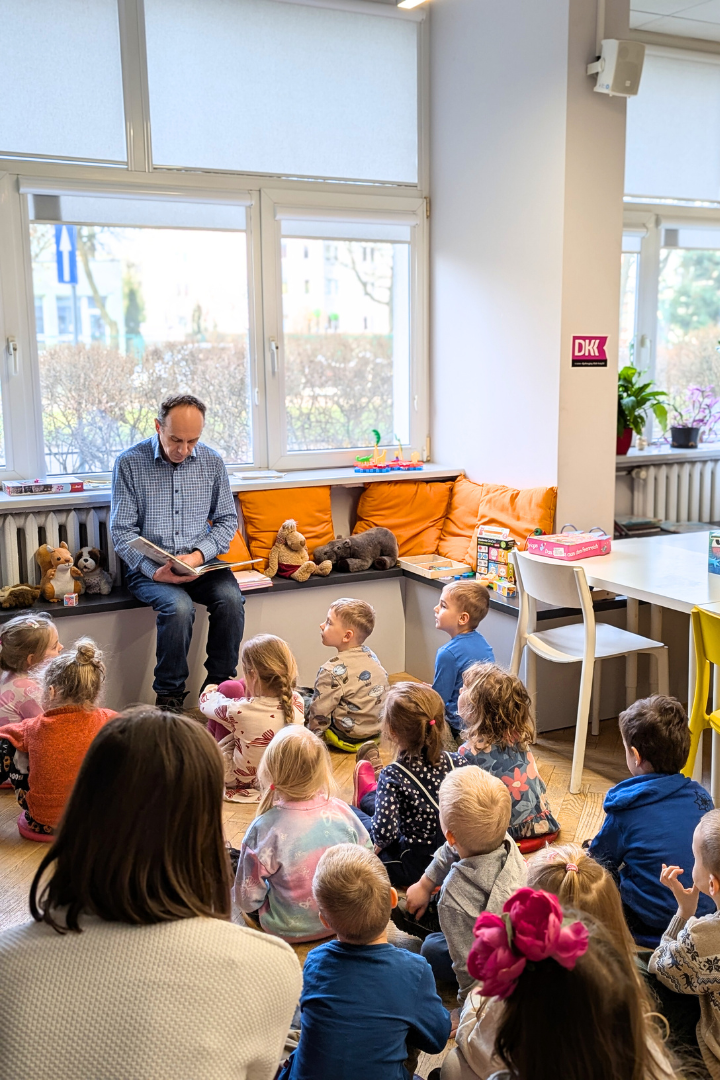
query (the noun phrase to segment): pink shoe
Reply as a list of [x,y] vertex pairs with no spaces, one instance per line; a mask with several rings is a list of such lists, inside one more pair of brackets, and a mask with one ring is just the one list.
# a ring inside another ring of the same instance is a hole
[[55,837],[51,834],[39,833],[30,828],[25,815],[24,809],[17,818],[17,824],[18,830],[21,836],[28,840],[45,843],[53,843]]
[[353,779],[353,805],[359,808],[361,799],[367,794],[375,790],[377,786],[377,781],[375,777],[375,772],[372,763],[366,759],[364,759],[356,763]]

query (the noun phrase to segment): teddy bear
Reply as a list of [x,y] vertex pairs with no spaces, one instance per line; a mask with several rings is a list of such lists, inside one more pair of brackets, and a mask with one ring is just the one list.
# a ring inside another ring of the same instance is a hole
[[108,595],[112,590],[113,582],[112,577],[107,570],[107,560],[105,554],[98,549],[86,546],[80,549],[77,553],[74,560],[75,566],[82,572],[82,580],[87,594],[95,594]]
[[62,541],[59,546],[54,548],[47,544],[41,545],[35,553],[35,559],[42,572],[40,591],[42,597],[51,602],[61,601],[65,595],[73,593],[82,593],[84,589],[81,571],[74,566],[72,556],[66,543]]
[[302,583],[315,574],[325,576],[332,570],[332,563],[328,561],[315,562],[310,559],[303,535],[298,531],[296,522],[292,519],[288,519],[281,526],[270,554],[266,575],[271,578],[277,574]]
[[40,588],[36,586],[32,586],[26,583],[16,585],[3,587],[0,591],[0,605],[4,609],[21,608],[31,606],[38,598],[40,594]]
[[346,538],[336,539],[316,549],[313,556],[316,562],[329,561],[338,571],[349,572],[359,572],[371,569],[386,570],[396,566],[398,559],[398,543],[393,533],[388,528],[376,527]]

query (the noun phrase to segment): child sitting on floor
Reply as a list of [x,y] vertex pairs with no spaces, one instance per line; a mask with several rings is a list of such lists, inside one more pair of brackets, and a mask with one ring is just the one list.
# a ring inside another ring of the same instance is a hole
[[450,1016],[438,997],[430,968],[423,958],[387,943],[386,929],[397,895],[379,858],[355,845],[342,844],[328,849],[318,863],[313,880],[313,894],[324,927],[338,938],[314,949],[305,960],[301,1000],[302,1024],[299,1044],[280,1075],[280,1080],[368,1080],[409,1080],[404,1063],[413,1050],[436,1054],[444,1049],[450,1032]]
[[463,672],[471,665],[477,662],[495,662],[492,648],[476,628],[488,613],[490,600],[487,588],[477,581],[455,581],[443,588],[438,605],[434,608],[436,628],[448,634],[451,640],[437,650],[433,687],[440,695],[445,705],[445,718],[456,738],[460,735],[462,724],[458,709],[458,698],[462,683]]
[[322,644],[334,650],[334,655],[319,670],[312,699],[309,706],[307,724],[311,731],[322,736],[336,748],[352,753],[365,741],[378,735],[380,728],[380,711],[388,685],[387,673],[372,650],[364,643],[375,627],[375,612],[369,604],[361,600],[342,598],[331,604],[326,620],[321,626]]
[[76,776],[87,750],[98,731],[116,713],[97,706],[105,676],[102,653],[90,639],[79,639],[71,649],[50,661],[43,676],[42,714],[0,728],[0,760],[5,760],[13,747],[29,755],[29,775],[9,773],[22,811],[18,819],[20,834],[30,839],[50,839],[61,817]]
[[233,896],[237,907],[249,916],[252,923],[290,942],[312,941],[328,937],[328,932],[321,922],[311,888],[312,877],[320,857],[329,846],[347,842],[372,847],[372,843],[365,829],[345,802],[330,795],[333,782],[328,750],[324,743],[304,727],[290,725],[280,730],[267,747],[258,769],[258,778],[263,794],[256,816],[245,835],[240,852]]
[[[692,843],[693,833],[702,816],[714,807],[711,798],[702,786],[681,773],[689,752],[690,736],[686,712],[675,698],[659,695],[637,701],[620,715],[619,724],[631,776],[608,791],[604,801],[606,821],[589,846],[589,853],[619,878],[621,898],[630,930],[638,944],[655,948],[674,913],[673,897],[660,883],[660,871],[664,862],[684,867],[683,883],[691,885]],[[714,905],[708,897],[701,896],[698,907],[700,916],[714,911]]]
[[367,744],[359,749],[354,778],[354,806],[359,809],[359,818],[365,823],[394,886],[406,887],[418,881],[436,850],[444,841],[439,819],[438,791],[445,776],[454,769],[467,763],[457,754],[442,750],[445,723],[443,700],[428,684],[404,682],[391,686],[386,697],[383,712],[383,733],[397,749],[397,759],[384,767],[376,780],[376,770],[380,764],[380,756],[375,744]]
[[[677,905],[677,909],[662,936],[661,942],[650,960],[649,969],[664,984],[676,993],[698,996],[700,1001],[700,1018],[697,1028],[697,1039],[705,1065],[713,1079],[720,1077],[720,912],[717,905],[720,900],[720,810],[714,809],[705,814],[695,828],[692,842],[693,866],[691,887],[685,888],[680,881],[687,868],[663,863],[659,881],[669,890]],[[712,911],[703,917],[695,918],[699,899],[709,900]]]
[[548,842],[554,840],[560,828],[550,809],[545,785],[539,774],[530,746],[537,739],[530,696],[519,678],[492,664],[474,664],[464,672],[458,705],[464,726],[465,741],[458,751],[470,762],[500,778],[508,787],[512,800],[512,814],[508,832],[516,842],[539,837]]
[[681,1080],[676,1061],[664,1046],[626,950],[614,941],[607,929],[584,915],[580,922],[575,911],[563,908],[556,897],[546,892],[523,887],[504,904],[503,918],[485,911],[475,926],[475,939],[467,961],[468,970],[478,982],[479,1008],[473,1006],[475,991],[468,999],[459,1031],[460,1046],[466,1046],[469,1038],[461,1034],[465,1022],[471,1029],[485,1026],[487,1008],[492,1007],[492,1023],[483,1057],[471,1065],[458,1048],[450,1052],[442,1066],[441,1080],[472,1080],[494,1076],[498,1080],[545,1080],[552,1077],[574,1080]]
[[258,797],[257,769],[265,749],[275,734],[287,724],[304,724],[303,700],[294,689],[297,681],[297,665],[287,643],[275,635],[261,634],[247,641],[242,647],[241,660],[245,680],[228,680],[218,686],[209,685],[200,695],[199,707],[208,720],[208,728],[221,745],[226,757],[226,776],[227,797]]
[[407,890],[406,903],[408,913],[422,916],[433,894],[439,886],[438,913],[441,932],[427,935],[422,946],[422,954],[430,963],[436,979],[451,983],[457,980],[459,1001],[463,1003],[473,981],[466,967],[467,956],[473,941],[473,930],[477,917],[484,910],[500,913],[508,897],[526,882],[526,865],[515,843],[507,833],[511,814],[511,797],[503,781],[474,766],[451,772],[443,781],[439,790],[440,824],[447,840],[436,852],[420,881]]
[[62,650],[56,627],[48,615],[43,612],[22,614],[11,619],[0,628],[0,725],[29,718],[38,715],[42,710],[40,702],[42,695],[40,665],[59,654]]

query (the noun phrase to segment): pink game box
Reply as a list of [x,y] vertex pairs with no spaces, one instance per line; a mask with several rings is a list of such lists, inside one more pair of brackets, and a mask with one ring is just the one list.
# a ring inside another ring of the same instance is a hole
[[563,561],[574,561],[595,556],[605,555],[611,552],[611,541],[610,537],[599,531],[584,532],[577,531],[541,536],[529,536],[526,543],[527,552],[536,555]]

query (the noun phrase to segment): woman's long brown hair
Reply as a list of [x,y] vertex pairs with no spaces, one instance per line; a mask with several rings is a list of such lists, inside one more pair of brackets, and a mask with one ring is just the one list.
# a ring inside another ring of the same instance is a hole
[[30,888],[30,908],[33,918],[47,923],[59,932],[80,930],[79,916],[84,913],[123,923],[149,924],[199,916],[229,918],[231,870],[222,830],[223,763],[217,745],[207,731],[191,719],[145,706],[130,708],[104,726],[92,742],[77,777],[53,846],[42,860]]

